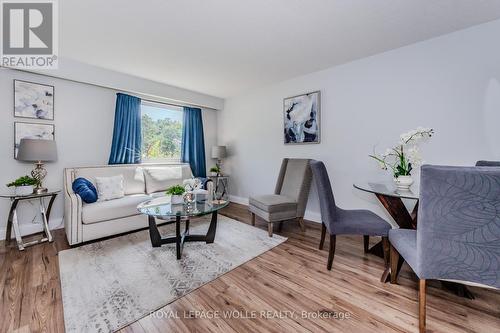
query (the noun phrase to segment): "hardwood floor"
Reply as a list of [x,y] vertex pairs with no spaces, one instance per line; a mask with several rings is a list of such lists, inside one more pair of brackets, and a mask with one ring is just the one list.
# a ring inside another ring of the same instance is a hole
[[[307,230],[303,233],[296,222],[284,223],[282,234],[290,239],[286,242],[168,305],[153,316],[148,316],[125,328],[120,332],[294,332],[340,331],[345,332],[418,332],[417,280],[405,264],[396,285],[379,282],[384,266],[383,259],[369,254],[364,254],[362,237],[337,237],[336,253],[331,272],[326,270],[328,243],[323,250],[318,250],[321,229],[318,224],[306,222]],[[15,247],[0,246],[0,332],[63,332],[64,328],[57,252],[68,247],[63,230],[56,230],[54,243],[38,245],[20,253]],[[427,300],[427,327],[429,332],[500,332],[500,292],[471,287],[477,299],[473,300],[458,297],[436,287],[438,283],[429,281]],[[250,217],[245,206],[231,204],[222,214],[250,224]],[[256,226],[266,230],[268,225],[257,217]],[[371,236],[370,241],[373,246],[378,240]],[[245,314],[248,318],[235,318]],[[217,315],[221,318],[208,318]],[[345,319],[338,319],[343,314]]]

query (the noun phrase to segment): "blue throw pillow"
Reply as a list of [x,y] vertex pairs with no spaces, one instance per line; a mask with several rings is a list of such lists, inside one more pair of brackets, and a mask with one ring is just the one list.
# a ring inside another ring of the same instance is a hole
[[98,198],[97,193],[97,191],[95,187],[91,182],[84,178],[76,178],[72,184],[72,188],[75,193],[78,194],[85,203],[92,203],[96,202]]

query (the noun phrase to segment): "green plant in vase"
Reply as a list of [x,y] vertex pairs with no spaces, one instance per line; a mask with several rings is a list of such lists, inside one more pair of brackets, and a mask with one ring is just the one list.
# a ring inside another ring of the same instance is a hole
[[37,180],[31,177],[26,175],[18,178],[10,183],[6,184],[7,187],[15,187],[15,191],[17,195],[27,195],[33,193],[33,187],[37,186],[39,183]]
[[396,146],[387,149],[385,153],[381,155],[373,154],[368,156],[377,161],[382,169],[387,170],[391,170],[393,174],[395,184],[400,189],[408,190],[413,183],[413,179],[411,177],[411,173],[414,167],[421,165],[422,161],[421,155],[418,146],[423,140],[430,138],[434,134],[434,130],[431,128],[424,128],[420,127],[416,129],[400,135],[400,141]]
[[220,166],[216,165],[216,166],[211,167],[209,171],[215,176],[220,176],[221,172],[221,170]]
[[183,196],[185,192],[185,188],[181,185],[174,185],[167,189],[166,193],[167,195],[171,195],[171,204],[180,204],[184,203],[184,201]]

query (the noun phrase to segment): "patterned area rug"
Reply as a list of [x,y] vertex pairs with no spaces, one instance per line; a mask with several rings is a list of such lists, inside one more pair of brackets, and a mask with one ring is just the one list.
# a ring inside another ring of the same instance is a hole
[[[219,216],[215,243],[194,242],[185,244],[181,260],[176,260],[175,244],[168,244],[158,248],[152,248],[147,230],[59,252],[59,261],[66,332],[108,332],[115,331],[143,317],[257,256],[284,242],[286,238],[276,235],[268,237],[267,232],[223,216]],[[191,221],[191,234],[206,233],[209,223],[208,218]],[[174,224],[159,227],[162,235],[174,233]]]

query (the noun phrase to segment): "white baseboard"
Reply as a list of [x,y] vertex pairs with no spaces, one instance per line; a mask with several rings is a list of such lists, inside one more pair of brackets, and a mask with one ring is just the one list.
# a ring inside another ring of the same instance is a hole
[[248,205],[249,203],[249,199],[247,198],[235,196],[234,195],[230,195],[229,198],[230,201],[236,203],[244,205]]
[[[304,218],[307,220],[319,223],[321,223],[321,215],[319,212],[315,212],[306,210]],[[230,201],[236,203],[244,205],[248,205],[249,204],[249,200],[248,198],[231,195],[230,194],[229,199]]]
[[[20,224],[19,228],[22,236],[28,235],[40,232],[43,230],[42,224],[38,223],[29,223],[27,224]],[[49,223],[49,229],[52,230],[60,229],[64,227],[63,219],[61,218],[57,218],[59,219],[51,219]],[[0,227],[0,240],[4,240],[6,235],[6,227],[2,227],[1,229]],[[12,238],[14,238],[14,231],[12,228]]]
[[304,219],[314,222],[319,223],[321,223],[321,215],[320,213],[306,210],[304,217]]

